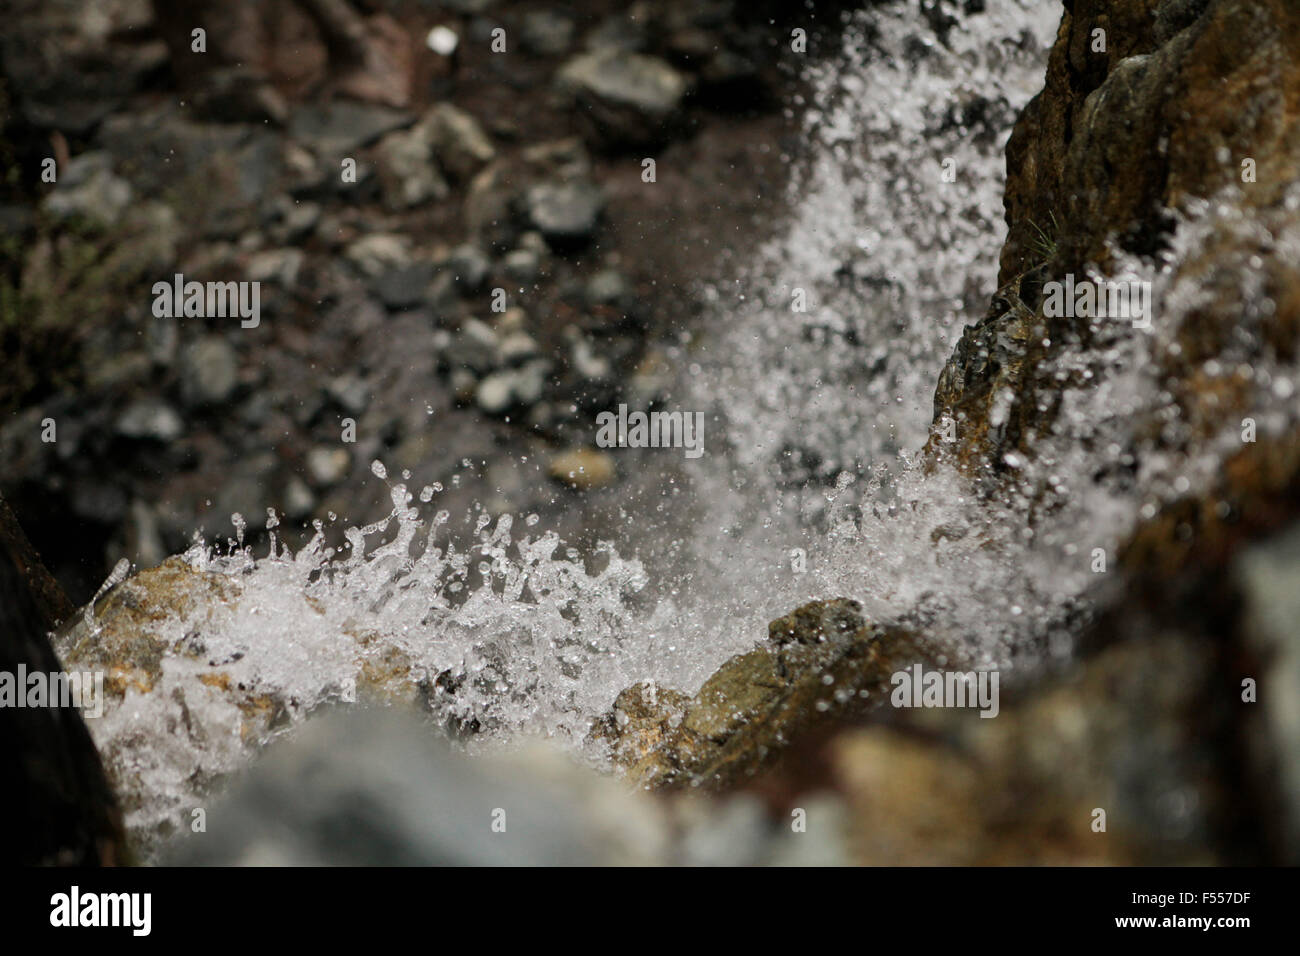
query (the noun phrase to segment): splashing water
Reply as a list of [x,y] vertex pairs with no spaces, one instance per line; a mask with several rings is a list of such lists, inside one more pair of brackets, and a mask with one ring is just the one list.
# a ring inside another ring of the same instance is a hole
[[[276,700],[288,719],[272,722],[277,729],[362,685],[389,695],[421,688],[441,715],[479,730],[479,743],[541,732],[577,743],[622,688],[644,678],[691,692],[725,659],[764,637],[767,620],[807,600],[834,593],[859,598],[878,619],[907,613],[922,600],[977,609],[1006,585],[1006,562],[955,589],[952,566],[968,560],[981,536],[1013,540],[1015,525],[971,508],[957,479],[889,475],[923,439],[935,380],[965,317],[983,310],[1001,242],[1002,149],[1017,112],[1038,87],[1058,13],[1043,3],[998,0],[939,38],[914,0],[859,13],[846,31],[842,56],[812,70],[812,102],[803,119],[811,161],[792,186],[795,215],[781,239],[760,250],[749,273],[703,291],[720,336],[703,347],[703,369],[683,385],[683,398],[725,423],[726,449],[710,447],[690,477],[698,518],[632,517],[680,541],[690,570],[677,578],[650,582],[641,564],[606,544],[585,556],[565,548],[555,533],[531,534],[533,522],[477,515],[470,531],[436,510],[436,488],[413,495],[404,482],[389,482],[393,511],[384,521],[347,531],[348,548],[337,554],[326,546],[324,528],[296,555],[278,546],[272,514],[270,553],[256,558],[243,544],[244,520],[236,515],[237,540],[223,551],[200,541],[184,556],[194,569],[224,576],[239,594],[156,623],[158,640],[174,648],[198,634],[204,653],[165,655],[160,684],[148,695],[129,688],[122,702],[91,728],[105,752],[121,753],[148,793],[129,813],[133,829],[150,828],[193,802],[202,783],[237,768],[264,739],[245,740],[239,704],[199,680],[214,660],[250,698]],[[929,542],[929,528],[960,521],[982,527],[962,538],[960,555]],[[982,626],[966,642],[988,655],[995,627]],[[791,574],[791,548],[807,548],[810,574]],[[789,312],[791,289],[809,293],[807,313]],[[952,158],[962,188],[940,182],[946,158]],[[787,468],[801,454],[806,474]]]
[[[912,456],[926,439],[936,379],[964,323],[985,311],[1002,242],[1003,148],[1017,113],[1038,88],[1060,10],[1040,0],[996,0],[939,36],[914,0],[854,14],[839,58],[812,68],[803,125],[810,157],[792,184],[792,221],[745,273],[705,288],[711,334],[679,391],[684,409],[707,409],[727,447],[710,448],[691,475],[692,517],[643,522],[680,540],[689,571],[658,582],[609,542],[586,555],[566,548],[554,532],[533,533],[537,518],[470,516],[465,528],[437,509],[437,487],[413,494],[375,462],[376,478],[388,482],[393,508],[387,519],[347,531],[342,553],[326,547],[324,527],[295,555],[277,544],[272,513],[270,552],[256,559],[243,544],[243,519],[236,516],[237,540],[223,552],[200,541],[185,555],[191,566],[237,584],[238,600],[209,604],[155,625],[169,647],[201,634],[203,660],[167,655],[160,688],[148,695],[134,691],[92,728],[101,745],[116,741],[152,795],[131,816],[132,827],[148,827],[192,802],[196,781],[235,769],[262,740],[242,740],[238,706],[217,692],[189,700],[184,718],[204,732],[142,734],[141,726],[174,727],[181,719],[172,691],[195,686],[209,660],[220,660],[234,682],[284,702],[290,720],[363,684],[389,695],[421,688],[440,715],[479,730],[479,743],[539,732],[576,743],[621,689],[643,678],[690,692],[724,660],[762,637],[768,620],[816,596],[852,596],[877,620],[916,622],[971,664],[1029,667],[1047,651],[1068,653],[1070,628],[1092,579],[1083,556],[1093,547],[1113,548],[1133,522],[1163,499],[1213,478],[1216,445],[1196,461],[1166,453],[1147,454],[1132,484],[1120,488],[1087,480],[1105,464],[1133,453],[1132,421],[1169,407],[1152,369],[1196,297],[1170,277],[1231,215],[1211,203],[1183,222],[1163,265],[1123,261],[1123,268],[1154,281],[1168,321],[1149,334],[1118,324],[1095,328],[1090,347],[1063,350],[1058,369],[1088,384],[1065,389],[1059,427],[1021,467],[1025,487],[1048,490],[1055,509],[1031,527],[1028,494],[982,501],[950,470],[922,471]],[[1283,371],[1260,368],[1260,407],[1288,399]],[[808,311],[793,311],[794,290],[803,290]]]

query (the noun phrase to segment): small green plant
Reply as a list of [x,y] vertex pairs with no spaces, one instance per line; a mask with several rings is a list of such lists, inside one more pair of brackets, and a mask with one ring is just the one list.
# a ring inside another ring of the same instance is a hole
[[1050,232],[1046,231],[1031,219],[1027,222],[1035,234],[1029,238],[1030,249],[1037,260],[1037,264],[1049,262],[1056,257],[1058,246],[1057,237],[1060,231],[1054,212],[1049,211],[1049,226]]

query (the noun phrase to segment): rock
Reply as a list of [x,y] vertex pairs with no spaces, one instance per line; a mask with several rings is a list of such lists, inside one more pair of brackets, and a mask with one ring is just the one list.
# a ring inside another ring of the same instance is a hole
[[[1106,274],[1125,254],[1160,264],[1168,276],[1165,306],[1204,296],[1200,308],[1172,308],[1155,317],[1173,345],[1152,370],[1170,405],[1128,417],[1132,444],[1152,444],[1151,454],[1194,453],[1192,444],[1266,407],[1267,394],[1216,386],[1203,367],[1211,358],[1224,368],[1260,365],[1271,351],[1290,355],[1300,342],[1299,300],[1285,297],[1244,335],[1239,320],[1258,306],[1229,276],[1248,265],[1267,288],[1285,288],[1292,265],[1286,257],[1256,244],[1249,223],[1275,236],[1300,227],[1300,218],[1286,193],[1300,177],[1300,118],[1277,93],[1295,83],[1300,32],[1282,0],[1165,4],[1156,18],[1149,3],[1088,1],[1066,11],[1052,52],[1044,90],[1024,109],[1007,146],[1007,240],[1001,255],[999,292],[983,319],[964,333],[936,388],[934,419],[960,422],[954,447],[943,449],[933,437],[926,450],[949,455],[969,473],[983,476],[987,493],[1005,479],[1006,461],[1034,461],[1033,438],[1072,428],[1061,416],[1063,389],[1106,387],[1110,374],[1079,381],[1057,365],[1065,355],[1107,333],[1084,320],[1045,316],[1043,283],[1083,275],[1089,262]],[[1178,217],[1192,214],[1210,202],[1204,237],[1169,263],[1163,258]],[[1091,53],[1092,30],[1102,18],[1109,23],[1107,52]],[[1243,182],[1243,161],[1255,161],[1255,182]],[[1131,468],[1141,472],[1145,461],[1136,457]],[[1078,434],[1075,445],[1098,440]],[[1172,415],[1180,427],[1165,427]]]
[[685,77],[667,63],[655,57],[611,49],[603,49],[590,53],[582,54],[567,62],[556,77],[559,85],[573,95],[584,119],[588,121],[597,140],[606,145],[646,145],[659,142],[666,136],[688,86]]
[[571,17],[557,10],[544,8],[526,12],[523,17],[520,30],[520,41],[524,49],[540,56],[556,56],[565,54],[572,46],[576,24]]
[[527,407],[536,403],[541,397],[545,387],[545,376],[550,366],[548,361],[542,359],[530,361],[518,368],[500,370],[484,377],[476,389],[475,398],[479,407],[490,414],[501,414],[515,406]]
[[602,269],[592,275],[588,280],[585,287],[585,299],[590,306],[608,306],[618,308],[624,307],[630,296],[630,287],[627,280],[621,272],[613,269]]
[[1284,859],[1300,861],[1300,642],[1295,625],[1300,619],[1300,524],[1293,524],[1287,531],[1246,549],[1236,560],[1232,571],[1243,600],[1242,620],[1248,648],[1256,654],[1263,667],[1258,674],[1245,675],[1255,681],[1257,703],[1243,706],[1260,708],[1261,716],[1253,722],[1256,735],[1268,744],[1251,749],[1260,780],[1270,782],[1277,792]]
[[336,447],[316,447],[307,452],[306,461],[307,473],[314,485],[319,488],[327,488],[336,485],[346,477],[351,465],[351,459],[347,449]]
[[501,339],[498,348],[498,360],[501,365],[508,366],[515,366],[520,365],[537,356],[540,350],[536,341],[529,334],[522,332],[512,332]]
[[[831,742],[828,755],[847,793],[851,815],[849,850],[857,864],[889,865],[905,861],[936,865],[1125,865],[1141,861],[1171,865],[1201,865],[1228,862],[1213,852],[1213,832],[1237,784],[1206,770],[1222,760],[1216,740],[1222,709],[1204,710],[1215,683],[1213,657],[1207,645],[1168,637],[1147,643],[1131,642],[1109,649],[1083,665],[1075,678],[1046,687],[1019,704],[1004,699],[998,718],[987,720],[957,709],[895,712],[925,715],[920,727],[876,727],[848,731]],[[1093,831],[1096,809],[1105,810],[1105,832]]]
[[250,775],[212,813],[208,833],[188,835],[169,850],[168,863],[186,865],[430,865],[535,866],[652,863],[666,858],[667,824],[652,801],[622,791],[552,750],[539,748],[509,757],[466,757],[429,733],[429,727],[408,714],[374,711],[348,714],[336,713],[312,721],[297,738],[271,749]]
[[291,199],[286,196],[279,199],[273,207],[273,223],[272,242],[277,245],[292,246],[301,243],[316,229],[321,220],[322,208],[318,203]]
[[116,429],[119,434],[132,439],[146,439],[161,442],[171,442],[185,433],[185,423],[172,407],[157,399],[140,399],[130,404],[117,419]]
[[412,308],[421,304],[429,297],[431,283],[434,277],[434,269],[429,263],[416,262],[387,269],[373,282],[371,287],[375,294],[389,310],[399,310]]
[[180,361],[181,393],[187,404],[197,408],[219,405],[227,401],[238,384],[238,360],[234,350],[223,337],[214,335],[204,337],[186,346],[181,352]]
[[245,270],[248,280],[278,285],[284,288],[292,288],[297,284],[300,271],[306,257],[302,250],[294,248],[262,250],[250,256]]
[[541,269],[541,255],[534,250],[521,248],[510,251],[502,258],[502,269],[504,274],[509,280],[525,285],[533,284],[539,277]]
[[351,415],[358,416],[365,412],[370,402],[372,390],[365,380],[356,375],[344,375],[330,381],[325,390],[329,397],[339,405],[343,410]]
[[346,259],[364,276],[375,278],[392,269],[405,267],[410,264],[411,258],[408,239],[402,235],[383,233],[373,233],[357,240],[347,247],[344,254]]
[[542,183],[529,189],[525,197],[525,208],[530,223],[553,245],[566,245],[583,242],[590,239],[596,228],[604,203],[604,194],[597,185],[589,181]]
[[684,706],[677,695],[666,696],[668,709],[655,719],[660,727],[674,728],[648,738],[644,733],[624,741],[621,735],[629,724],[612,715],[593,727],[592,739],[606,742],[631,779],[643,787],[701,787],[711,790],[735,786],[779,764],[786,747],[808,729],[863,712],[887,700],[892,674],[927,657],[918,638],[906,631],[867,624],[856,602],[840,599],[809,604],[769,625],[770,644],[734,657],[720,667]]
[[421,123],[427,126],[430,143],[441,166],[452,177],[460,181],[467,181],[495,158],[496,152],[490,139],[473,116],[448,103],[438,103]]
[[471,318],[464,321],[445,352],[445,358],[453,368],[460,366],[479,372],[486,372],[496,365],[499,346],[497,335],[490,326],[476,319]]
[[486,376],[478,385],[475,392],[475,401],[481,409],[489,414],[502,414],[514,404],[514,373],[502,370]]
[[434,161],[433,137],[428,127],[421,124],[411,129],[389,133],[376,147],[376,162],[385,204],[388,209],[398,211],[446,198],[451,190]]
[[[3,853],[7,862],[25,866],[76,866],[117,865],[130,862],[118,803],[86,725],[76,707],[11,706],[0,707],[0,733],[5,741],[6,779],[0,798],[0,815],[20,823],[9,836]],[[0,661],[13,681],[21,667],[29,674],[54,674],[63,668],[46,635],[73,615],[73,607],[28,540],[7,501],[0,496]]]
[[42,203],[44,211],[62,220],[77,217],[106,226],[115,222],[124,212],[135,197],[130,183],[112,173],[110,155],[103,150],[82,154],[70,161],[60,173],[57,186]]
[[575,337],[571,349],[571,366],[581,377],[589,381],[598,382],[608,380],[612,374],[612,368],[610,363],[606,358],[597,355],[591,342],[583,337]]
[[196,113],[220,122],[237,123],[269,123],[282,127],[291,115],[288,105],[280,94],[260,73],[245,66],[224,66],[208,71],[193,96]]
[[607,452],[586,448],[579,448],[557,455],[550,460],[549,473],[552,479],[580,491],[593,490],[610,484],[616,476],[616,469],[613,458]]
[[455,247],[439,266],[451,274],[458,288],[468,292],[475,292],[483,287],[491,268],[491,263],[486,254],[474,244],[468,243]]
[[315,496],[305,482],[295,475],[290,477],[286,483],[283,498],[283,507],[285,515],[291,520],[300,521],[310,517],[315,507],[316,501]]
[[288,127],[289,135],[304,143],[320,157],[337,169],[338,160],[348,157],[355,158],[356,151],[375,142],[386,134],[411,124],[412,118],[409,114],[381,106],[345,100],[338,100],[322,105],[311,105],[300,107],[293,111]]
[[513,208],[514,196],[504,163],[499,162],[489,165],[472,179],[464,204],[465,221],[473,236],[484,246],[495,251],[506,251],[514,245],[517,235]]

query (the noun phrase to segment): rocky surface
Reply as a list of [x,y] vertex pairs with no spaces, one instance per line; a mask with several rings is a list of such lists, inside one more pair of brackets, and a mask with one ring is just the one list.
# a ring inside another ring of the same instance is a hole
[[[145,567],[185,548],[194,532],[230,533],[229,515],[276,509],[290,518],[281,534],[300,543],[303,518],[330,514],[362,524],[387,510],[385,494],[366,476],[373,457],[443,483],[450,508],[472,507],[479,478],[497,487],[493,510],[541,514],[580,544],[606,536],[621,499],[658,488],[648,471],[630,467],[593,486],[556,477],[547,461],[592,441],[594,414],[623,400],[644,408],[667,399],[699,305],[691,285],[717,256],[716,234],[775,220],[786,173],[774,144],[791,128],[775,94],[791,67],[771,51],[780,5],[597,2],[576,10],[531,1],[480,7],[403,2],[367,20],[368,29],[409,48],[409,69],[380,91],[334,69],[320,28],[291,0],[275,0],[259,15],[202,0],[182,4],[20,2],[0,46],[6,179],[0,204],[9,237],[0,254],[0,331],[7,371],[0,388],[0,486],[26,517],[34,540],[74,600],[85,601],[122,555]],[[151,285],[179,273],[203,281],[261,281],[262,324],[253,330],[222,319],[154,318]],[[631,134],[663,129],[651,145],[611,139],[593,108]],[[189,18],[207,22],[207,53],[191,53]],[[453,53],[439,54],[423,42],[434,26],[455,40]],[[324,447],[348,460],[323,471],[303,464]],[[655,181],[642,181],[642,158],[657,160]],[[58,160],[56,183],[41,178],[45,159]],[[836,30],[834,11],[804,19]],[[493,29],[507,34],[506,52],[492,51]],[[43,420],[57,422],[56,440],[42,440]],[[739,176],[755,188],[728,189]],[[410,96],[393,96],[404,77]]]
[[807,605],[770,624],[767,645],[729,660],[690,698],[674,690],[641,683],[629,688],[616,699],[611,714],[591,731],[595,739],[608,745],[613,760],[636,782],[644,787],[684,786],[714,789],[737,786],[774,764],[791,741],[818,724],[863,712],[887,697],[892,674],[924,658],[915,636],[897,629],[874,627],[864,620],[857,602],[838,600]]
[[[47,679],[62,667],[45,634],[72,615],[73,607],[39,559],[6,501],[0,496],[0,675],[11,683],[0,711],[0,736],[5,742],[2,755],[6,785],[0,798],[0,817],[20,822],[6,842],[2,856],[9,864],[77,866],[112,865],[131,860],[118,803],[83,717],[75,706],[36,705],[28,697],[29,684],[21,676],[38,674]],[[88,712],[95,709],[93,701],[85,701]]]

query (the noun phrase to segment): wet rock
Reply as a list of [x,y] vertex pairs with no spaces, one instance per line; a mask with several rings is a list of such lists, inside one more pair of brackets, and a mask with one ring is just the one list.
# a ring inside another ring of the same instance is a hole
[[208,71],[194,93],[194,106],[199,115],[221,122],[236,123],[268,123],[283,126],[290,116],[289,106],[278,92],[259,72],[243,66],[226,66]]
[[514,392],[515,376],[510,372],[503,371],[490,374],[479,383],[475,391],[475,400],[480,409],[489,414],[502,414],[515,403]]
[[186,403],[192,407],[202,407],[218,405],[227,401],[238,384],[238,360],[234,350],[222,336],[206,336],[186,346],[181,352],[180,361],[181,391]]
[[331,487],[339,483],[347,474],[351,465],[351,459],[347,449],[336,447],[319,447],[311,449],[306,456],[307,473],[314,485],[321,488]]
[[185,433],[185,425],[180,416],[172,407],[157,399],[141,399],[130,404],[117,419],[116,429],[119,434],[131,439],[146,439],[161,442],[171,442]]
[[667,63],[655,57],[609,49],[603,49],[576,57],[565,64],[556,78],[561,88],[570,92],[598,141],[610,145],[643,145],[662,140],[668,131],[688,86],[685,77]]
[[346,259],[364,275],[373,278],[377,277],[394,268],[403,268],[410,264],[411,256],[408,239],[402,235],[383,233],[375,233],[360,238],[347,247],[344,254]]
[[417,262],[398,266],[386,270],[374,281],[371,289],[389,310],[400,310],[414,307],[423,303],[429,295],[430,285],[434,277],[434,269],[429,263]]
[[467,243],[454,248],[439,266],[450,274],[458,287],[467,292],[475,292],[483,287],[491,268],[491,263],[486,254],[476,245]]
[[190,835],[173,847],[168,862],[189,865],[432,865],[531,866],[650,863],[663,859],[666,828],[659,809],[582,769],[554,751],[537,749],[510,757],[466,758],[408,714],[369,712],[331,715],[312,722],[297,739],[269,750],[266,757],[214,812],[208,833]]
[[373,389],[365,380],[356,375],[345,375],[334,379],[325,388],[327,395],[345,411],[352,415],[362,415],[369,405]]
[[428,127],[420,124],[410,130],[396,131],[385,136],[376,149],[376,160],[385,205],[391,210],[397,211],[446,198],[451,190],[434,160],[433,151],[433,138]]
[[[6,707],[0,708],[0,734],[6,742],[6,782],[0,797],[0,813],[18,822],[5,844],[5,861],[27,866],[114,865],[129,862],[119,807],[85,722],[74,707]],[[53,673],[63,666],[46,636],[74,613],[71,604],[32,546],[6,500],[0,496],[0,657],[8,673]]]
[[618,308],[625,306],[630,296],[630,287],[626,278],[621,272],[613,269],[603,269],[590,276],[585,287],[585,299],[590,306],[608,306]]
[[856,602],[842,599],[811,603],[770,624],[768,644],[723,663],[683,708],[675,702],[659,723],[677,727],[648,746],[641,737],[622,742],[623,727],[614,715],[593,727],[593,739],[607,742],[630,778],[645,787],[690,786],[712,789],[734,786],[779,763],[788,744],[810,728],[862,712],[886,700],[893,673],[927,657],[916,637],[905,631],[868,624]]
[[45,211],[58,218],[66,219],[77,217],[105,225],[111,224],[117,220],[132,201],[134,194],[129,182],[113,173],[110,155],[103,150],[82,154],[70,161],[60,173],[57,186],[42,203]]
[[[850,849],[857,863],[884,865],[905,861],[939,865],[1038,865],[1129,864],[1139,861],[1189,865],[1226,861],[1215,855],[1213,834],[1225,804],[1224,778],[1205,772],[1219,764],[1220,707],[1205,713],[1206,691],[1214,697],[1215,659],[1208,644],[1169,637],[1113,647],[1085,664],[1074,678],[1044,689],[1021,703],[1005,704],[995,720],[952,709],[925,710],[916,730],[877,727],[847,732],[830,744],[830,756],[851,808]],[[1093,830],[1097,809],[1105,810],[1105,831]]]
[[462,367],[479,372],[487,371],[495,367],[499,344],[497,336],[491,327],[477,319],[470,318],[465,320],[458,331],[453,337],[444,354],[445,359],[453,368]]
[[544,8],[540,10],[532,10],[525,13],[521,23],[520,34],[521,44],[526,51],[542,56],[557,56],[566,53],[572,46],[575,30],[575,23],[571,17],[557,10]]
[[508,366],[517,366],[539,355],[540,350],[537,342],[529,334],[522,332],[512,332],[502,338],[498,347],[498,360],[501,365]]
[[475,399],[480,408],[490,414],[501,414],[515,406],[529,407],[539,401],[545,389],[546,374],[550,366],[549,360],[540,359],[527,362],[521,367],[493,372],[482,379],[475,392]]
[[525,196],[525,207],[529,222],[553,245],[565,245],[583,242],[590,239],[596,228],[604,203],[604,195],[599,186],[589,181],[559,183],[541,183],[529,189]]
[[375,142],[386,134],[410,124],[413,119],[409,114],[385,107],[346,100],[338,100],[327,104],[304,106],[294,110],[288,128],[290,135],[310,148],[325,161],[335,163],[344,157],[353,157],[356,151]]
[[1254,731],[1268,743],[1251,750],[1261,779],[1273,782],[1276,788],[1284,857],[1289,860],[1300,860],[1300,640],[1295,623],[1300,620],[1300,525],[1293,525],[1288,530],[1246,550],[1234,562],[1233,573],[1243,599],[1243,624],[1247,645],[1263,664],[1257,676],[1251,673],[1242,678],[1255,681],[1257,702],[1242,705],[1260,710],[1260,717],[1251,723]]
[[463,207],[466,224],[475,238],[484,246],[495,251],[506,251],[515,244],[518,233],[514,213],[514,197],[504,164],[498,161],[485,168],[471,181]]
[[287,197],[283,197],[275,204],[272,221],[272,241],[278,245],[292,246],[302,242],[317,228],[322,216],[322,208],[318,203],[292,200]]
[[603,451],[587,448],[579,448],[553,456],[549,466],[549,473],[552,479],[580,491],[587,491],[606,486],[615,479],[617,472],[612,456]]
[[502,258],[502,271],[509,280],[525,285],[533,284],[538,278],[541,270],[541,257],[539,253],[533,250],[520,248],[511,251]]
[[473,116],[447,102],[434,106],[422,123],[427,128],[430,142],[441,166],[450,176],[462,182],[467,181],[495,158],[496,152],[491,140]]
[[[1056,365],[1069,348],[1104,341],[1107,331],[1084,319],[1044,314],[1043,283],[1083,275],[1089,263],[1106,274],[1123,254],[1155,263],[1165,252],[1180,215],[1193,215],[1207,201],[1216,212],[1198,251],[1183,251],[1171,268],[1169,299],[1204,296],[1204,304],[1184,312],[1176,328],[1168,315],[1154,316],[1174,341],[1155,371],[1173,406],[1157,414],[1131,417],[1133,443],[1156,436],[1157,452],[1187,453],[1210,436],[1252,414],[1264,398],[1214,380],[1203,368],[1210,359],[1228,368],[1268,363],[1270,354],[1294,355],[1300,341],[1295,299],[1282,295],[1267,319],[1258,315],[1258,301],[1228,277],[1247,264],[1269,290],[1286,288],[1291,264],[1276,248],[1259,247],[1251,224],[1275,236],[1300,226],[1289,191],[1300,176],[1300,123],[1279,92],[1294,85],[1300,33],[1284,2],[1167,3],[1154,18],[1149,4],[1087,2],[1067,10],[1049,62],[1045,90],[1026,107],[1007,146],[1007,239],[1000,262],[1000,290],[983,320],[964,334],[935,391],[935,419],[959,422],[955,446],[944,450],[933,437],[928,451],[949,453],[968,473],[1004,479],[1008,462],[1034,459],[1033,439],[1072,427],[1060,416],[1064,389],[1101,386],[1095,370],[1072,374]],[[1091,38],[1099,17],[1109,22],[1107,52],[1093,52]],[[1240,316],[1257,316],[1243,335]],[[1256,171],[1250,183],[1242,166],[1249,161]],[[1166,428],[1168,414],[1183,424]]]
[[287,289],[297,285],[299,273],[306,258],[302,250],[293,248],[260,251],[249,257],[245,272],[249,280],[277,285]]

